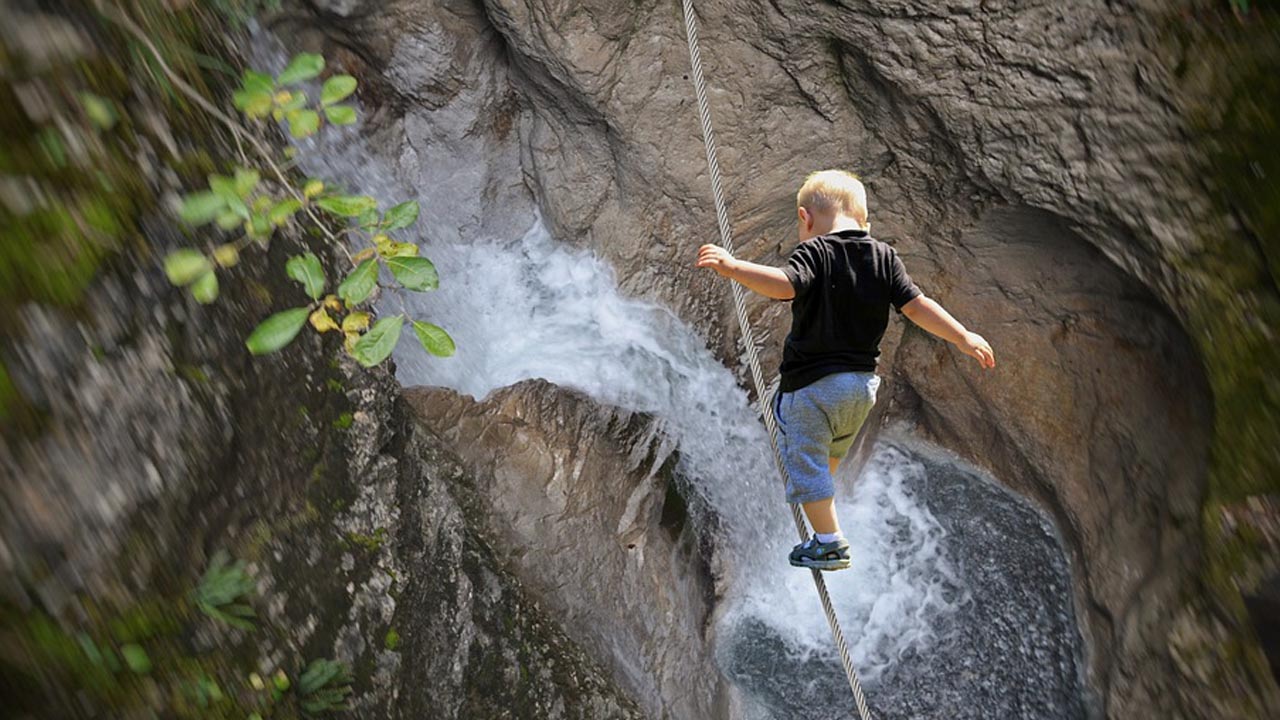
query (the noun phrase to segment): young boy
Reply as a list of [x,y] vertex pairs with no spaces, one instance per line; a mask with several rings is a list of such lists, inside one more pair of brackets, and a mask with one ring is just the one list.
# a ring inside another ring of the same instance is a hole
[[793,566],[836,571],[850,566],[849,545],[840,530],[834,506],[834,474],[874,404],[880,380],[875,371],[890,304],[923,329],[955,345],[986,368],[995,367],[993,350],[983,337],[968,330],[915,286],[893,248],[870,237],[865,189],[855,175],[834,169],[810,174],[796,196],[800,243],[782,269],[739,260],[717,245],[702,245],[696,267],[710,268],[773,300],[792,300],[792,330],[785,340],[779,388],[772,407],[778,424],[780,449],[790,480],[786,490],[788,502],[801,504],[815,534],[808,542],[795,546],[788,559]]

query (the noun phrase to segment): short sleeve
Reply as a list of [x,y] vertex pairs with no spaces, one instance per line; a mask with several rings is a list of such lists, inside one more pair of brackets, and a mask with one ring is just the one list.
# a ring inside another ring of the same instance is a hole
[[801,297],[807,293],[819,273],[819,259],[813,243],[804,242],[800,244],[792,253],[782,270],[792,285],[796,298]]
[[894,307],[900,311],[904,305],[922,294],[921,290],[916,286],[907,272],[905,267],[896,251],[890,249],[889,275],[888,279],[890,300]]

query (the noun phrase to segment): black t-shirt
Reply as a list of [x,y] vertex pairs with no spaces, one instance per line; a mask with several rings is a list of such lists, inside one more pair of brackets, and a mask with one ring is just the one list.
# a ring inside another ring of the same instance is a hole
[[887,326],[889,305],[898,309],[922,293],[909,276],[895,250],[860,230],[846,230],[806,240],[794,250],[783,270],[795,290],[792,306],[792,327],[784,345],[780,390],[788,392],[801,388],[829,374],[850,371],[875,371],[880,350],[879,345]]

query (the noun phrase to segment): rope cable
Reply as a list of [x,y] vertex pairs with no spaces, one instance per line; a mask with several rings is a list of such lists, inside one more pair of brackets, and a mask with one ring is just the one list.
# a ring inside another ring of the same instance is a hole
[[[733,254],[733,242],[717,157],[716,144],[703,72],[693,0],[682,0],[684,17],[692,74],[711,183],[721,244],[729,253]],[[790,480],[779,449],[777,424],[770,403],[766,399],[766,387],[752,328],[747,314],[744,289],[737,283],[730,282],[734,309],[744,345],[747,360],[756,390],[759,409],[770,438],[774,459],[784,483]],[[811,569],[812,576],[854,698],[860,720],[873,720],[856,670],[850,657],[847,643],[834,609],[821,570]],[[794,523],[802,543],[810,538],[800,505],[789,503]]]

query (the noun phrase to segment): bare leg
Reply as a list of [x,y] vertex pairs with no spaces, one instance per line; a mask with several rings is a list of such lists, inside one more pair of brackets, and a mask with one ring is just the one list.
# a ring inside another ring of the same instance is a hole
[[[804,503],[802,507],[815,533],[833,534],[839,531],[839,524],[834,504],[834,498],[827,499]],[[829,460],[829,470],[833,478],[841,460],[832,456]]]

